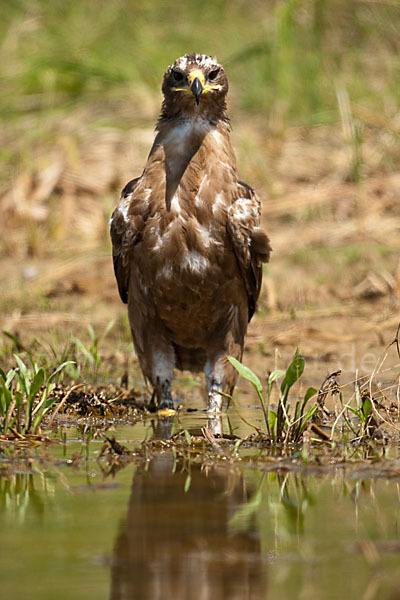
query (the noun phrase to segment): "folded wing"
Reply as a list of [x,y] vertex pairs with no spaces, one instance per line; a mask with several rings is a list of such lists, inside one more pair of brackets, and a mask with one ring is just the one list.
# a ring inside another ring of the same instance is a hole
[[260,229],[260,217],[261,209],[260,202],[254,190],[246,184],[238,181],[237,199],[233,201],[228,210],[227,228],[238,263],[241,274],[247,289],[249,313],[248,318],[250,322],[254,312],[261,288],[262,274],[262,263],[268,262],[271,250],[268,236]]
[[122,191],[120,201],[113,213],[110,222],[110,229],[113,251],[113,258],[114,270],[118,286],[120,296],[123,302],[127,304],[128,298],[128,290],[129,276],[128,257],[130,248],[136,243],[139,237],[140,233],[135,226],[135,222],[132,218],[129,212],[134,192],[141,178],[136,178],[128,183]]

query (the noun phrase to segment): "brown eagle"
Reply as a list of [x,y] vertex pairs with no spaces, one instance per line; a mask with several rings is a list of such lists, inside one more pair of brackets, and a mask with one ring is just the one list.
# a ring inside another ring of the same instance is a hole
[[165,72],[162,85],[164,100],[156,129],[157,133],[142,175],[126,184],[111,220],[111,233],[115,273],[121,298],[127,304],[133,342],[143,374],[153,386],[159,409],[173,408],[171,385],[175,368],[205,372],[208,395],[208,412],[221,411],[223,395],[219,392],[232,394],[238,375],[228,360],[228,354],[241,360],[248,323],[254,313],[261,286],[262,262],[268,261],[271,248],[267,235],[260,229],[260,201],[252,188],[238,179],[235,158],[229,136],[230,127],[226,111],[227,77],[223,68],[215,59],[203,54],[192,53],[177,59]]

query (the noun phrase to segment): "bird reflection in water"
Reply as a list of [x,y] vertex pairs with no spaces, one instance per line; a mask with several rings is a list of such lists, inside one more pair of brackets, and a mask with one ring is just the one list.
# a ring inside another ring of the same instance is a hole
[[111,600],[143,600],[173,599],[254,600],[266,597],[266,566],[261,557],[260,543],[256,529],[251,524],[247,530],[236,533],[230,531],[229,523],[239,506],[248,500],[249,495],[242,476],[225,466],[213,467],[208,470],[192,463],[190,470],[182,470],[182,464],[175,464],[172,452],[155,455],[146,466],[138,468],[135,473],[126,517],[120,527],[113,554],[111,593]]

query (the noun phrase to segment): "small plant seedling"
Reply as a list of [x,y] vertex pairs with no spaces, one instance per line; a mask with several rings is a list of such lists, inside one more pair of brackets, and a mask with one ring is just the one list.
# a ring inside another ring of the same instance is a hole
[[[262,385],[257,375],[250,369],[230,355],[228,359],[238,372],[252,384],[256,391],[263,411],[268,437],[273,442],[295,443],[300,441],[305,428],[318,406],[317,404],[309,408],[306,413],[306,408],[311,398],[316,397],[318,391],[312,387],[308,388],[303,398],[297,400],[293,415],[290,410],[289,393],[294,384],[299,380],[304,370],[305,364],[304,358],[299,355],[299,350],[297,349],[293,358],[286,371],[277,370],[269,374],[267,385],[266,401],[265,399]],[[283,377],[280,389],[278,406],[276,412],[270,408],[270,402],[273,383]]]
[[359,437],[364,437],[362,436],[370,437],[372,432],[376,428],[373,424],[373,407],[371,399],[368,394],[361,394],[360,389],[358,385],[356,388],[356,395],[357,409],[347,404],[346,408],[356,416],[361,422],[362,426],[362,430],[358,434]]
[[44,418],[56,400],[56,396],[52,397],[51,393],[63,371],[72,361],[67,361],[58,366],[49,376],[43,367],[39,367],[30,357],[30,366],[26,365],[18,354],[14,355],[17,366],[6,373],[0,368],[0,433],[7,434],[14,430],[23,435],[30,433],[36,434]]

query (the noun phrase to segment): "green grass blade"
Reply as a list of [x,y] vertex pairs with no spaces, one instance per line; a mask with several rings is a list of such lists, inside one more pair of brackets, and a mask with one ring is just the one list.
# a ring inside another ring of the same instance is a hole
[[57,401],[57,397],[55,395],[55,397],[48,399],[44,398],[45,402],[41,403],[42,408],[38,414],[36,416],[34,420],[33,429],[35,433],[37,429],[41,422],[43,418],[50,409],[53,404]]
[[314,414],[318,407],[319,406],[315,405],[308,410],[302,421],[299,431],[299,436],[302,434],[307,424],[310,420],[313,414]]
[[67,366],[77,364],[73,361],[66,361],[59,365],[58,367],[50,376],[47,383],[49,384],[53,382],[58,374]]
[[360,419],[363,424],[365,425],[366,420],[364,415],[362,411],[354,408],[348,405],[346,405],[346,408],[349,410]]

